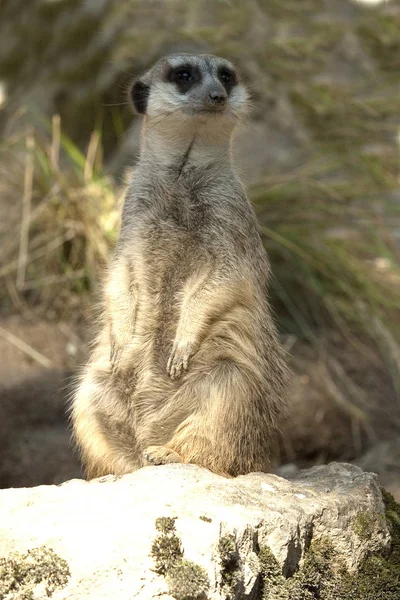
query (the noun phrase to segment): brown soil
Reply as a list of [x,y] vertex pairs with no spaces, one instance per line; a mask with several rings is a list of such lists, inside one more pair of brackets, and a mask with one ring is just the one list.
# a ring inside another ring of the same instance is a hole
[[[2,460],[0,466],[0,487],[19,487],[46,484],[55,484],[81,475],[79,464],[71,449],[66,410],[67,406],[68,390],[72,385],[71,368],[78,362],[81,351],[77,344],[71,340],[77,340],[76,335],[62,326],[42,321],[30,323],[19,317],[9,317],[0,321],[0,398],[0,444]],[[26,344],[50,361],[48,368],[40,364],[3,337],[5,331]]]

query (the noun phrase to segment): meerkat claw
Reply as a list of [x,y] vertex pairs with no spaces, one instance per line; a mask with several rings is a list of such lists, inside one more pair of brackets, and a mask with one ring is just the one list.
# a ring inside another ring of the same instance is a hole
[[189,360],[191,355],[187,347],[179,349],[179,347],[175,346],[172,351],[169,359],[167,365],[167,371],[171,379],[174,380],[179,379],[183,373],[188,370]]
[[182,462],[182,458],[178,453],[173,450],[163,446],[149,446],[143,453],[143,457],[146,462],[153,465],[159,465],[173,463],[178,463]]

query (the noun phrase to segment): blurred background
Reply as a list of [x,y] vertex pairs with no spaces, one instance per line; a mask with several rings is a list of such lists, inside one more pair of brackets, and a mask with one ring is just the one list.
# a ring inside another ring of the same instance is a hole
[[290,397],[290,410],[276,460],[287,471],[335,460],[351,462],[378,473],[382,484],[400,499],[400,1],[368,0],[195,0],[1,0],[0,15],[0,487],[56,483],[81,474],[70,448],[65,408],[72,379],[85,359],[103,270],[118,235],[119,213],[126,177],[138,154],[140,119],[132,115],[126,98],[129,82],[162,55],[178,51],[217,53],[236,62],[252,95],[252,114],[238,132],[235,148],[236,163],[255,205],[273,270],[270,296],[283,341],[290,354],[294,374]]

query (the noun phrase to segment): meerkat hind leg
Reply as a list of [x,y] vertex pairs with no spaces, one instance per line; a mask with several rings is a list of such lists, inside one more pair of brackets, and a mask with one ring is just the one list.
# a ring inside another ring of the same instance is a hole
[[177,452],[167,447],[166,446],[154,446],[149,446],[143,453],[143,457],[145,461],[149,464],[156,465],[162,465],[172,463],[179,463],[184,462],[182,458]]
[[100,368],[99,372],[93,364],[86,372],[76,392],[71,413],[73,428],[73,439],[80,454],[86,476],[90,479],[109,474],[122,475],[133,471],[141,466],[140,452],[136,447],[136,440],[132,438],[132,448],[130,452],[122,450],[116,446],[112,429],[105,427],[101,418],[102,408],[105,402],[113,406],[115,411],[120,402],[114,380],[103,374]]
[[[267,408],[263,390],[254,385],[254,376],[249,376],[248,369],[241,368],[232,360],[218,361],[203,373],[198,373],[175,393],[174,405],[188,405],[191,398],[195,397],[197,407],[194,412],[178,425],[170,440],[162,448],[165,456],[180,457],[181,462],[197,464],[223,476],[234,476],[254,471],[269,471],[270,447],[274,427],[272,415]],[[159,449],[154,456],[164,454]]]

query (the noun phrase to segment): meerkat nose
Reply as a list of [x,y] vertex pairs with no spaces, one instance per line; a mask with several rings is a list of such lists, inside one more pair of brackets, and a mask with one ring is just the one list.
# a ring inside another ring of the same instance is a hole
[[225,92],[221,90],[212,90],[209,92],[208,99],[208,104],[212,107],[218,109],[220,109],[224,107],[227,101],[227,96]]

